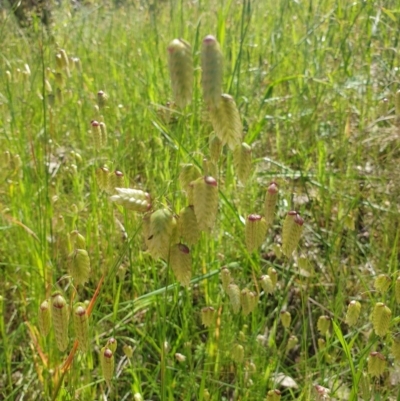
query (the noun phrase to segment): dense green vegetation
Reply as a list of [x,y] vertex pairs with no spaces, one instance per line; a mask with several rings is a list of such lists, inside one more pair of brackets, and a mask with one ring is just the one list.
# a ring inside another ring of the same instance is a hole
[[[109,5],[84,5],[75,11],[67,5],[54,9],[49,29],[34,19],[30,28],[20,28],[10,10],[1,11],[0,36],[0,400],[279,400],[278,392],[267,395],[269,390],[279,389],[282,400],[397,400],[400,377],[400,343],[399,336],[400,270],[398,264],[400,226],[399,191],[400,70],[399,36],[400,9],[397,1],[294,0],[266,1],[159,1]],[[244,141],[252,147],[251,177],[244,184],[238,180],[232,151],[225,146],[213,174],[218,183],[218,210],[216,226],[189,249],[192,259],[191,285],[184,287],[175,278],[168,257],[155,259],[146,251],[143,214],[113,203],[101,186],[100,167],[123,172],[122,185],[150,193],[153,211],[164,208],[177,215],[189,203],[179,179],[183,164],[191,163],[204,169],[203,157],[210,159],[209,138],[213,128],[201,89],[201,47],[204,36],[211,34],[218,38],[224,57],[223,91],[234,97],[243,123]],[[70,305],[89,300],[91,309],[88,352],[74,351],[75,329],[70,321],[68,349],[60,352],[52,329],[46,338],[39,333],[39,305],[59,290]],[[183,38],[192,45],[195,70],[192,103],[184,108],[173,107],[167,48],[173,38]],[[280,186],[274,222],[260,247],[249,253],[245,240],[245,221],[250,213],[264,214],[264,199],[271,180]],[[224,266],[241,290],[248,288],[258,299],[254,312],[238,314],[222,287],[221,270]],[[283,221],[289,210],[297,210],[305,222],[297,250],[288,258],[281,253]],[[79,285],[70,277],[74,248],[86,249],[91,268],[89,281]],[[100,360],[109,337],[117,339],[112,380],[105,380]],[[92,133],[91,120],[105,121],[108,133],[108,143],[100,147]],[[272,294],[266,294],[259,279],[275,269],[279,280]],[[354,326],[347,311],[350,301],[360,302],[362,312]],[[203,308],[211,306],[215,309],[210,328],[202,325]],[[67,53],[69,66],[62,59],[62,48]]]

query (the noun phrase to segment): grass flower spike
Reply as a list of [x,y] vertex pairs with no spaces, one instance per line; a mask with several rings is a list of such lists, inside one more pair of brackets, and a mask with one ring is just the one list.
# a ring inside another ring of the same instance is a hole
[[69,260],[70,274],[72,277],[76,286],[78,285],[85,284],[89,280],[90,268],[90,259],[88,253],[85,249],[76,249],[69,255]]
[[213,325],[215,314],[215,310],[213,307],[210,306],[202,308],[201,313],[202,324],[206,327],[209,327]]
[[233,313],[237,314],[240,310],[241,306],[241,292],[239,287],[235,284],[232,283],[228,285],[227,292],[228,295],[232,306]]
[[361,311],[361,306],[360,302],[354,300],[349,303],[345,319],[346,324],[350,326],[354,326],[357,322]]
[[190,103],[192,99],[193,83],[193,65],[192,50],[189,43],[182,39],[175,39],[168,45],[168,60],[172,89],[175,102],[179,107],[183,108]]
[[192,274],[192,261],[190,251],[186,245],[182,244],[176,244],[171,247],[170,254],[170,264],[173,272],[177,280],[184,286],[189,286]]
[[286,312],[285,310],[280,312],[280,317],[282,325],[286,329],[290,327],[291,321],[291,315],[287,310]]
[[386,358],[380,353],[375,351],[370,353],[368,360],[368,373],[373,377],[378,377],[382,375],[386,367]]
[[220,276],[222,283],[222,287],[225,292],[229,291],[228,290],[228,287],[232,280],[230,270],[225,267],[221,269]]
[[100,352],[100,362],[102,369],[103,376],[108,385],[110,385],[110,383],[113,377],[114,371],[114,367],[115,363],[114,354],[111,349],[107,348],[108,347],[103,347]]
[[241,291],[240,296],[240,301],[242,308],[242,312],[245,317],[254,311],[257,305],[258,301],[258,297],[256,293],[251,291],[246,288]]
[[329,316],[323,315],[324,316],[320,316],[317,322],[317,328],[319,332],[321,335],[325,335],[329,331],[331,324],[331,319]]
[[210,158],[212,162],[217,163],[221,154],[222,149],[223,145],[221,141],[217,135],[213,134],[211,134],[209,140],[209,144]]
[[243,142],[243,143],[235,148],[233,152],[233,161],[237,176],[242,184],[246,183],[251,172],[252,155],[252,151],[251,146]]
[[245,239],[246,247],[249,252],[252,252],[256,250],[261,246],[265,239],[267,230],[267,226],[265,221],[263,217],[259,215],[255,214],[251,214],[246,218],[245,231]]
[[384,337],[388,333],[391,320],[392,311],[383,303],[379,302],[375,304],[371,317],[371,319],[375,333],[380,337]]
[[67,349],[69,340],[68,337],[69,313],[69,308],[67,303],[65,299],[60,292],[56,292],[52,294],[51,301],[51,312],[54,331],[56,341],[58,349],[63,352]]
[[261,276],[261,286],[266,294],[272,294],[274,291],[275,286],[274,286],[272,281],[269,275],[265,275]]
[[201,232],[198,225],[196,216],[194,210],[194,206],[190,205],[181,210],[179,216],[178,222],[178,226],[179,232],[183,239],[185,243],[189,245],[193,245],[197,243],[200,238]]
[[151,199],[148,193],[138,189],[124,188],[120,188],[116,187],[115,190],[117,194],[111,196],[110,199],[111,201],[121,205],[127,209],[138,212],[145,212],[151,209]]
[[275,215],[275,211],[278,198],[278,187],[276,183],[275,182],[271,182],[267,189],[267,190],[264,203],[264,209],[265,219],[268,226],[271,226],[273,223]]
[[296,211],[291,211],[287,213],[285,220],[283,224],[282,235],[282,251],[286,257],[290,257],[297,246],[299,242],[301,235],[303,227],[304,221]]
[[194,212],[195,212],[198,224],[200,230],[205,230],[212,229],[215,223],[218,209],[218,185],[216,180],[210,176],[201,177],[192,183],[193,189],[193,198]]
[[78,347],[81,352],[87,352],[89,348],[89,317],[86,311],[86,307],[84,303],[78,303],[74,306],[73,313],[73,323],[76,337],[79,343]]
[[384,274],[381,274],[376,277],[374,282],[374,286],[376,290],[382,293],[384,293],[388,290],[390,286],[392,281],[390,277],[388,275]]
[[38,324],[40,333],[44,336],[47,336],[50,330],[51,326],[51,312],[50,305],[47,299],[41,303],[41,304],[39,308],[38,320]]
[[275,389],[276,390],[272,390],[268,391],[266,401],[280,401],[281,399],[281,392],[279,390]]

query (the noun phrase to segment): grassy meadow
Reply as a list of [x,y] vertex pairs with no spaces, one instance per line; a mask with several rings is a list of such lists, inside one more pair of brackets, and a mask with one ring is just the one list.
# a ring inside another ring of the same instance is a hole
[[[21,28],[8,8],[0,11],[0,400],[163,400],[283,400],[400,400],[400,209],[399,135],[400,131],[400,7],[397,1],[298,0],[184,1],[141,0],[120,5],[91,3],[74,10],[67,2],[55,9],[49,30],[33,18],[30,28]],[[251,160],[241,166],[231,148],[225,144],[219,156],[209,141],[217,123],[228,124],[231,118],[213,117],[202,93],[202,39],[212,34],[219,42],[223,57],[222,92],[234,97],[243,127],[243,141],[251,147]],[[189,42],[188,58],[193,57],[193,88],[190,105],[176,106],[171,85],[167,48],[176,37]],[[266,195],[272,181],[280,188],[272,223],[258,242],[258,232],[246,235],[252,213],[264,216]],[[300,239],[293,252],[285,252],[283,226],[294,209],[304,221]],[[197,230],[197,223],[207,226],[190,246],[175,231],[182,226],[182,210],[194,202],[197,216],[186,231]],[[116,198],[115,186],[136,189],[142,205],[137,212],[111,200]],[[161,211],[160,245],[168,251],[154,251],[149,226],[156,211]],[[183,173],[189,164],[200,176],[199,184],[185,187]],[[201,204],[203,176],[212,176]],[[76,268],[88,273],[90,259],[90,273],[86,279],[76,278]],[[94,120],[106,124],[107,140],[96,124]],[[207,224],[216,211],[215,226]],[[79,348],[87,341],[86,353]]]

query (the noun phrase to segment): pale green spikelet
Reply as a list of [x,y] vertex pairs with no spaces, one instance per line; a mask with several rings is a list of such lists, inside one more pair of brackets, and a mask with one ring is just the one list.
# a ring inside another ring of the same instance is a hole
[[108,96],[103,90],[99,90],[97,94],[97,102],[99,109],[103,109],[107,104],[108,100]]
[[202,308],[201,313],[202,324],[206,327],[211,327],[214,321],[215,316],[215,312],[216,312],[214,308],[210,306]]
[[128,358],[132,358],[134,351],[132,346],[125,344],[123,347],[123,351],[126,357]]
[[61,55],[61,63],[62,69],[67,70],[69,69],[69,59],[67,54],[65,50],[64,49],[60,49],[59,52],[60,57]]
[[331,324],[331,319],[329,316],[323,315],[319,317],[317,323],[317,328],[321,335],[325,335],[329,331]]
[[109,178],[109,186],[108,191],[110,194],[114,194],[117,192],[115,188],[123,188],[125,187],[125,183],[124,174],[120,171],[116,170],[112,173],[110,173]]
[[283,224],[282,235],[282,251],[285,256],[290,257],[293,252],[296,248],[299,242],[301,235],[303,227],[304,221],[296,211],[291,211],[287,213],[285,220]]
[[288,311],[284,310],[283,309],[280,313],[280,317],[282,325],[285,328],[289,328],[291,323],[291,315]]
[[274,267],[269,267],[267,271],[268,274],[271,279],[272,282],[274,287],[276,287],[278,281],[278,277],[276,269],[272,268]]
[[99,167],[101,168],[96,169],[96,178],[97,184],[101,190],[106,191],[108,191],[109,187],[109,181],[110,173],[109,169],[105,166]]
[[221,154],[222,149],[223,145],[221,141],[217,135],[213,134],[211,134],[209,138],[209,148],[211,161],[215,163],[217,163]]
[[231,274],[229,270],[225,267],[221,269],[220,276],[222,284],[222,287],[225,292],[227,292],[229,284],[231,284],[232,280]]
[[193,83],[193,64],[192,49],[189,43],[182,39],[175,39],[168,45],[168,62],[173,95],[175,102],[179,107],[183,108],[190,103],[192,99]]
[[41,303],[39,307],[38,320],[39,332],[40,330],[41,335],[46,336],[47,336],[50,330],[51,326],[51,309],[48,300],[46,300]]
[[286,351],[287,353],[297,346],[299,342],[298,338],[296,336],[292,335],[291,335],[288,340],[286,347]]
[[345,320],[346,324],[350,326],[354,326],[357,322],[360,315],[361,309],[361,303],[355,300],[352,300],[349,304],[348,306],[346,315]]
[[103,376],[108,385],[109,385],[113,377],[114,371],[115,360],[114,359],[114,353],[108,348],[107,347],[103,347],[100,352],[100,362],[102,369]]
[[114,337],[110,337],[107,341],[106,346],[106,348],[108,348],[114,353],[116,352],[117,346],[117,341]]
[[193,189],[193,205],[198,224],[200,230],[205,230],[212,229],[215,223],[218,209],[218,185],[216,180],[211,175],[199,178],[192,183]]
[[258,297],[256,293],[251,291],[246,288],[241,291],[240,296],[240,301],[243,315],[246,316],[253,312],[255,309],[257,305],[258,301]]
[[219,171],[218,166],[216,163],[211,160],[204,158],[203,161],[203,167],[204,175],[207,176],[217,177],[219,175]]
[[104,122],[100,122],[99,125],[101,137],[101,143],[103,147],[107,145],[108,137],[107,132],[107,128],[105,123]]
[[116,194],[111,196],[110,199],[111,201],[121,205],[127,209],[138,212],[145,212],[151,210],[151,198],[149,193],[143,191],[138,189],[125,188],[121,188],[115,187]]
[[392,311],[382,302],[379,302],[375,304],[371,317],[371,319],[375,333],[380,337],[384,337],[388,333],[391,320]]
[[386,359],[381,353],[374,351],[370,353],[368,360],[368,374],[372,376],[373,377],[378,377],[382,375],[386,367]]
[[51,313],[54,331],[56,341],[58,349],[63,352],[67,349],[68,345],[68,335],[69,313],[69,308],[67,303],[65,299],[60,292],[53,292],[51,299]]
[[88,351],[89,347],[89,316],[87,315],[86,306],[84,303],[78,303],[74,305],[73,317],[73,321],[75,333],[77,339],[79,343],[77,348],[83,353]]
[[392,281],[390,277],[388,275],[384,274],[381,274],[377,276],[374,281],[374,286],[376,290],[382,293],[386,293],[390,286]]
[[180,234],[185,242],[189,245],[194,245],[199,241],[201,234],[197,221],[193,206],[189,205],[181,210],[179,214],[178,225]]
[[234,166],[237,176],[242,184],[245,184],[251,172],[252,155],[252,151],[251,147],[247,144],[243,142],[242,144],[237,146],[233,151],[233,162]]
[[201,57],[202,77],[201,82],[202,84],[204,101],[209,108],[214,108],[218,106],[220,101],[220,96],[222,92],[223,72],[223,56],[218,42],[214,36],[208,35],[203,39],[201,51]]
[[86,247],[86,241],[85,237],[81,234],[80,234],[78,230],[73,230],[70,234],[70,238],[71,244],[74,248],[83,249],[87,248]]
[[102,140],[102,135],[99,122],[95,120],[92,120],[91,123],[91,131],[93,143],[96,150],[100,150],[101,149],[103,145]]
[[226,143],[232,151],[242,143],[243,131],[243,127],[239,112],[233,97],[227,94],[221,94],[221,100],[218,107],[211,110],[210,113],[211,122],[213,126],[215,133],[219,138],[224,146]]
[[177,280],[184,286],[189,286],[192,274],[192,260],[189,248],[183,244],[176,244],[171,246],[170,253],[170,264],[173,272]]
[[321,338],[318,338],[318,347],[319,351],[321,351],[326,347],[326,343],[325,339]]
[[168,209],[160,209],[150,214],[150,222],[148,236],[146,239],[146,243],[148,247],[148,252],[156,259],[160,257],[167,259],[168,257],[171,240],[173,233],[177,224],[175,218]]
[[400,304],[400,276],[398,277],[397,278],[395,282],[395,298],[397,303]]
[[240,296],[241,294],[240,289],[236,284],[232,283],[228,285],[227,292],[228,295],[232,306],[233,313],[237,314],[240,310],[241,306],[241,301]]
[[280,401],[281,399],[281,392],[277,389],[273,390],[269,390],[267,394],[266,401]]
[[396,362],[400,362],[400,334],[398,333],[395,335],[393,335],[392,340],[392,342],[390,350],[393,357]]
[[261,282],[261,286],[266,294],[272,294],[274,291],[275,287],[269,275],[262,275],[260,280]]
[[271,226],[273,223],[275,215],[276,206],[278,198],[278,186],[275,182],[271,182],[268,187],[266,192],[264,204],[264,209],[265,219],[268,226]]
[[189,205],[193,205],[193,188],[190,184],[202,176],[200,169],[196,165],[190,164],[183,165],[179,176],[179,180],[182,188],[186,193],[188,198]]
[[245,231],[245,239],[246,247],[249,252],[252,252],[256,250],[261,246],[265,239],[267,230],[267,226],[265,221],[263,217],[259,215],[255,214],[251,214],[246,218]]
[[244,348],[243,346],[239,344],[235,344],[232,348],[231,352],[231,356],[233,360],[237,363],[242,363],[244,359]]
[[69,256],[69,268],[70,274],[74,281],[74,285],[79,285],[84,284],[88,281],[90,273],[90,259],[88,253],[85,249],[75,249]]

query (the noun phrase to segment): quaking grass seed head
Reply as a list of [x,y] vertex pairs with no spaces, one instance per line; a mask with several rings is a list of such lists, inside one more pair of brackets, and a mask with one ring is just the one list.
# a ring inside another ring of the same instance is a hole
[[179,214],[178,225],[179,232],[182,237],[184,242],[185,242],[189,245],[194,245],[199,241],[201,234],[197,221],[193,206],[189,205],[181,210]]
[[104,191],[108,191],[109,187],[110,173],[109,169],[105,166],[99,167],[101,168],[96,169],[96,180],[98,185],[100,189]]
[[107,348],[108,347],[103,347],[100,352],[100,362],[102,369],[103,376],[108,385],[111,381],[113,377],[114,371],[114,367],[115,363],[114,354],[111,349]]
[[215,163],[217,163],[221,154],[222,149],[223,145],[221,141],[218,136],[213,133],[213,134],[210,135],[209,140],[209,148],[211,161]]
[[384,293],[388,290],[390,286],[392,281],[390,277],[388,275],[384,274],[381,274],[377,276],[374,281],[374,286],[376,290],[382,293]]
[[185,245],[180,243],[172,246],[170,250],[170,264],[173,272],[177,280],[184,286],[189,286],[192,274],[192,260],[189,248]]
[[254,311],[257,305],[258,301],[258,297],[256,293],[249,290],[249,289],[246,288],[241,291],[240,296],[240,300],[242,308],[242,312],[245,317]]
[[274,291],[275,287],[269,275],[262,275],[260,280],[261,284],[261,286],[266,294],[272,294]]
[[381,353],[374,351],[370,353],[368,360],[368,373],[373,377],[377,377],[382,376],[386,367],[386,359]]
[[277,389],[273,389],[275,390],[270,390],[268,391],[266,401],[280,401],[281,399],[281,392]]
[[283,224],[282,235],[282,251],[286,257],[290,257],[298,245],[302,233],[304,221],[299,214],[295,211],[289,211],[287,214]]
[[319,317],[317,323],[317,328],[321,335],[323,335],[327,334],[330,328],[331,324],[331,319],[329,316],[323,315]]
[[281,321],[283,327],[287,329],[290,327],[291,321],[291,315],[288,311],[284,310],[283,309],[280,313],[280,317]]
[[100,150],[102,147],[103,146],[101,129],[100,127],[100,123],[96,120],[92,120],[91,123],[91,127],[92,139],[94,146],[96,150]]
[[198,224],[200,230],[205,230],[212,229],[215,223],[218,209],[218,185],[216,180],[211,175],[199,178],[192,183],[193,189],[193,202],[194,210]]
[[390,325],[392,312],[384,303],[380,302],[375,304],[371,317],[371,319],[375,333],[380,337],[384,337],[388,333]]
[[41,335],[46,336],[47,336],[50,330],[51,326],[51,309],[48,300],[46,300],[41,303],[39,307],[38,320],[39,332],[40,330]]
[[77,348],[82,352],[87,352],[89,348],[89,317],[87,313],[86,306],[84,303],[78,303],[74,306],[73,315],[73,321],[75,333],[77,339],[79,343]]
[[110,337],[107,342],[106,344],[106,348],[110,349],[113,353],[115,353],[117,348],[117,341],[114,337]]
[[263,217],[257,214],[251,214],[246,218],[245,231],[245,239],[246,247],[249,252],[252,252],[256,250],[261,246],[265,239],[267,230],[267,226],[265,221]]
[[288,352],[295,348],[298,345],[299,341],[297,337],[293,335],[291,335],[288,340],[286,348],[286,352]]
[[227,292],[229,284],[231,284],[232,280],[231,274],[229,270],[225,267],[224,267],[221,269],[220,276],[222,284],[222,287],[225,292]]
[[85,249],[86,247],[86,241],[85,237],[81,234],[80,234],[78,230],[72,230],[70,234],[71,245],[75,248],[81,249]]
[[278,185],[274,181],[269,184],[269,185],[266,192],[264,204],[264,209],[265,219],[268,226],[272,226],[275,216],[275,214],[276,206],[278,198]]
[[106,124],[104,122],[100,122],[99,124],[101,136],[101,142],[103,147],[107,145],[108,137]]
[[244,142],[235,148],[233,152],[233,160],[234,166],[237,176],[242,184],[246,184],[251,172],[252,156],[252,150],[251,146]]
[[103,90],[99,90],[97,93],[97,103],[100,109],[104,108],[107,104],[108,100],[108,96]]
[[392,342],[390,350],[393,357],[396,362],[400,362],[400,333],[395,334],[397,335],[393,335],[392,340]]
[[69,314],[69,310],[68,305],[65,299],[60,292],[57,291],[52,294],[51,299],[51,313],[54,331],[56,341],[58,349],[62,352],[65,351],[68,346],[68,336]]
[[206,327],[210,327],[213,324],[215,316],[215,312],[216,312],[214,308],[210,306],[202,308],[201,313],[202,324]]
[[345,320],[346,324],[350,326],[354,326],[357,322],[360,315],[361,309],[361,303],[355,300],[352,300],[349,304],[347,310]]
[[109,179],[109,186],[108,191],[113,194],[117,192],[115,188],[124,188],[125,186],[125,180],[124,175],[121,171],[117,170],[114,171],[114,172],[110,174]]
[[273,283],[274,287],[276,287],[278,280],[278,275],[276,269],[272,267],[269,267],[267,271],[268,274],[271,279],[272,283]]
[[237,314],[240,310],[241,306],[241,293],[240,289],[236,284],[232,283],[228,285],[227,292],[228,295],[232,306],[233,313]]
[[244,359],[244,347],[240,344],[235,344],[232,349],[231,352],[231,356],[233,360],[237,363],[242,363]]
[[90,259],[88,253],[85,249],[75,249],[69,256],[70,275],[72,276],[75,285],[82,285],[86,283],[89,279],[90,271]]

